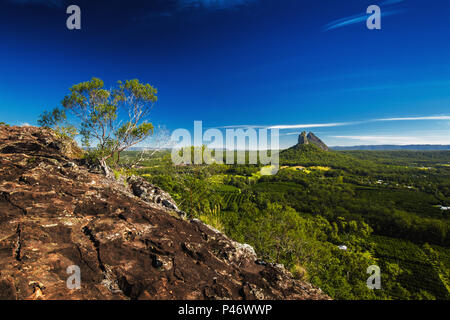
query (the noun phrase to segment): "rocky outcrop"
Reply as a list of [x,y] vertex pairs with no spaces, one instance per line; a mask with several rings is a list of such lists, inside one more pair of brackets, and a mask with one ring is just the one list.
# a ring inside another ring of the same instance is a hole
[[[30,127],[0,127],[0,299],[329,299],[320,290],[307,283],[297,281],[281,266],[260,261],[250,246],[234,242],[219,232],[195,219],[187,220],[180,216],[175,203],[168,194],[138,178],[130,178],[126,185],[107,178],[101,174],[92,172],[77,159],[77,152],[68,152],[51,131]],[[82,280],[79,289],[66,285],[69,278],[78,266]]]
[[298,142],[299,145],[309,144],[308,137],[307,139],[307,134],[305,131],[303,132],[299,135]]
[[160,188],[148,182],[141,177],[133,175],[126,180],[133,194],[147,202],[158,204],[169,210],[174,210],[179,216],[184,218],[187,216],[186,213],[178,209],[178,207],[176,203],[168,193],[164,191]]
[[298,146],[311,144],[316,146],[325,151],[328,151],[329,149],[327,145],[317,137],[314,133],[310,132],[307,134],[304,130],[299,136],[297,147]]

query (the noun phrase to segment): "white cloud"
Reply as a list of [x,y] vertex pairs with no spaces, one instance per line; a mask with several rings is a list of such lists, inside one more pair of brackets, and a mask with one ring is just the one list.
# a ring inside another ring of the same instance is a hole
[[[270,129],[281,129],[279,130],[287,129],[285,130],[294,129],[321,128],[326,127],[334,127],[361,124],[373,122],[394,121],[429,121],[450,120],[450,116],[444,115],[437,116],[430,116],[408,117],[384,118],[359,121],[347,122],[321,123],[309,124],[305,124],[283,125],[284,124],[276,125],[234,125],[218,127],[216,128],[221,129],[239,129],[237,128],[246,129],[252,128],[255,129],[261,128]],[[296,134],[295,132],[290,134]]]
[[240,129],[238,128],[246,129],[251,128],[256,129],[260,128],[267,129],[282,129],[280,130],[287,129],[317,128],[324,127],[333,127],[342,126],[360,123],[361,122],[335,122],[337,123],[333,123],[311,124],[305,124],[283,125],[271,125],[273,126],[267,125],[234,125],[218,127],[220,129]]
[[371,144],[392,144],[396,145],[427,144],[450,144],[450,139],[448,134],[447,137],[439,136],[396,136],[374,135],[348,135],[344,136],[329,136],[333,138],[352,140],[359,141],[360,143]]
[[221,129],[253,129],[266,128],[269,126],[257,125],[231,125],[227,126],[216,127],[214,128]]
[[421,117],[404,117],[394,118],[376,119],[372,121],[408,121],[427,120],[450,120],[450,116],[425,116]]
[[[370,15],[365,13],[363,14],[359,14],[342,18],[337,20],[335,20],[329,23],[323,27],[323,31],[328,31],[346,26],[354,24],[361,23],[367,20]],[[391,10],[389,11],[382,11],[382,16],[384,17],[401,13],[404,11],[400,10]]]
[[314,124],[306,124],[286,125],[280,125],[270,126],[266,128],[268,129],[291,129],[310,128],[330,127],[342,126],[354,124],[358,123],[356,122],[337,122],[339,123],[334,123]]
[[234,7],[249,4],[258,0],[178,0],[177,2],[180,7],[185,8],[199,8],[218,9],[222,9]]

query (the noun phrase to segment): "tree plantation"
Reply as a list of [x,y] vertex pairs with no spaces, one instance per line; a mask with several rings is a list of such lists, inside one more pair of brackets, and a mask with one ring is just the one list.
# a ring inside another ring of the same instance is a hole
[[[336,299],[449,299],[449,213],[439,208],[450,204],[450,152],[415,152],[411,151],[385,152],[356,151],[348,152],[323,151],[312,145],[305,145],[296,150],[287,150],[280,153],[281,170],[274,176],[261,176],[259,165],[217,165],[173,166],[168,152],[159,152],[158,157],[142,163],[142,167],[134,171],[153,183],[170,192],[183,210],[222,231],[237,241],[248,243],[267,261],[285,264],[297,277],[308,280]],[[367,289],[367,267],[377,264],[381,270],[381,290]],[[124,159],[136,157],[138,152],[127,152]]]

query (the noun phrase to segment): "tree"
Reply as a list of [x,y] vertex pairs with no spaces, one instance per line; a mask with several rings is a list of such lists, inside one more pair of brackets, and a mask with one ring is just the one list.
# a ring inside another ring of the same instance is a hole
[[66,113],[64,109],[55,108],[51,111],[44,111],[40,116],[38,121],[39,126],[50,129],[52,129],[60,136],[64,138],[74,138],[77,133],[77,131],[75,127],[66,123],[67,119]]
[[103,80],[94,77],[89,81],[80,83],[70,87],[70,94],[65,97],[62,103],[65,109],[69,111],[77,118],[83,145],[95,154],[107,174],[109,173],[105,162],[110,159],[116,164],[120,158],[120,153],[129,148],[143,141],[153,134],[153,125],[147,120],[157,98],[157,90],[149,84],[140,83],[138,79],[117,82],[117,86],[112,89],[105,89]]
[[[140,145],[142,145],[142,151],[140,151],[136,157],[131,157],[131,159],[125,159],[120,162],[120,166],[130,169],[135,167],[139,165],[144,161],[148,161],[154,157],[160,157],[164,150],[174,145],[176,142],[171,140],[170,131],[163,126],[158,126],[150,138]],[[117,158],[117,164],[120,160],[120,152]]]

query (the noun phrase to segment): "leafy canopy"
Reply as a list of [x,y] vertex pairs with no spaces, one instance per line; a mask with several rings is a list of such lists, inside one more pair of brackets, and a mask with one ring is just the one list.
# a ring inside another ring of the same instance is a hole
[[38,124],[42,127],[52,129],[62,138],[74,138],[77,134],[77,129],[73,125],[67,124],[67,117],[66,113],[64,109],[55,108],[51,111],[44,111],[40,116],[38,120]]
[[145,84],[136,79],[117,82],[116,86],[110,89],[105,88],[103,80],[94,77],[90,81],[82,82],[71,87],[70,93],[62,100],[63,110],[57,109],[42,114],[38,124],[44,127],[54,128],[67,119],[66,111],[73,115],[74,127],[78,128],[82,139],[82,144],[101,161],[112,159],[117,162],[122,151],[143,141],[153,134],[153,125],[148,121],[149,115],[157,99],[157,90],[149,84]]

